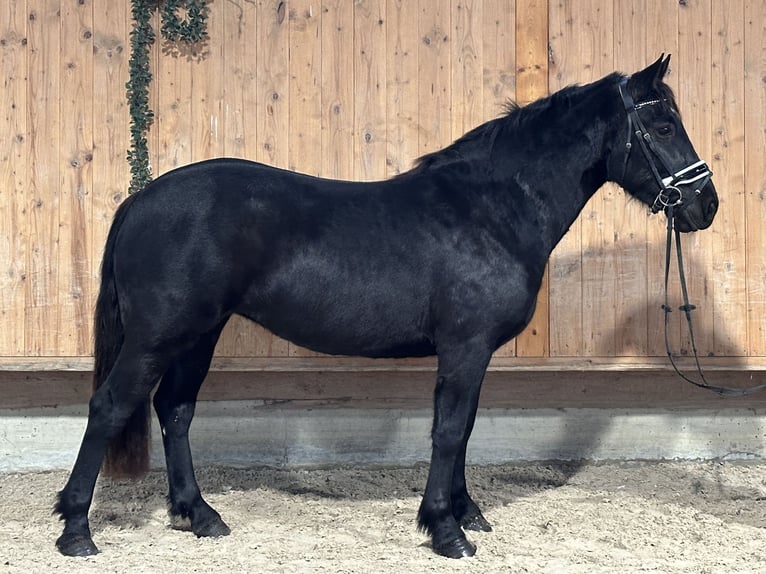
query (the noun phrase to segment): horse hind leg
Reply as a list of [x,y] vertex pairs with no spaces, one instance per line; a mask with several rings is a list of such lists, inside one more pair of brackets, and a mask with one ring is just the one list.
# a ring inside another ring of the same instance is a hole
[[131,415],[142,402],[147,400],[152,389],[161,375],[163,368],[163,357],[143,352],[124,344],[112,369],[103,385],[94,393],[90,400],[87,426],[76,461],[67,483],[59,494],[55,510],[64,522],[64,531],[55,544],[62,554],[70,556],[85,556],[95,554],[99,551],[92,540],[88,519],[88,515],[97,478],[109,443],[124,427]]
[[168,499],[171,524],[177,529],[191,529],[198,537],[214,537],[228,535],[230,530],[218,513],[203,499],[195,477],[188,433],[194,413],[198,392],[208,372],[215,346],[225,321],[220,326],[201,337],[197,343],[174,362],[165,373],[153,400],[160,423],[168,473],[169,492]]

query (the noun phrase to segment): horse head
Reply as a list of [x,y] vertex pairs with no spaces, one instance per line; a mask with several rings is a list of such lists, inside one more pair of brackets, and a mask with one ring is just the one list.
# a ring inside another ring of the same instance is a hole
[[618,151],[610,159],[610,179],[620,184],[632,195],[653,208],[653,212],[664,211],[675,218],[674,227],[683,233],[710,227],[718,208],[718,196],[711,179],[712,173],[705,162],[700,159],[692,144],[684,127],[671,89],[662,81],[667,71],[670,59],[663,56],[647,68],[621,80],[619,84],[619,91],[623,104],[624,131],[618,130]]

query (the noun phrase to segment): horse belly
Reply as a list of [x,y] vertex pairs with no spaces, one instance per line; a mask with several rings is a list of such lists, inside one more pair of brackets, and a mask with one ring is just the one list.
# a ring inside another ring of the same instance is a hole
[[348,277],[307,273],[303,270],[298,281],[284,277],[269,281],[274,287],[268,288],[263,284],[254,285],[235,312],[256,322],[278,336],[308,349],[327,354],[375,357],[402,357],[435,355],[434,345],[427,335],[424,325],[427,305],[423,299],[415,293],[397,287],[395,282],[372,278]]

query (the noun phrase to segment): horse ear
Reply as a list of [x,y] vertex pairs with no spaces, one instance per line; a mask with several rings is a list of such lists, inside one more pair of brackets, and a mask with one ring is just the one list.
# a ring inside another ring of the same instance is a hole
[[637,72],[630,77],[628,84],[630,90],[633,97],[636,101],[647,98],[657,87],[662,80],[668,70],[670,59],[670,54],[666,58],[663,53],[655,62],[643,70]]

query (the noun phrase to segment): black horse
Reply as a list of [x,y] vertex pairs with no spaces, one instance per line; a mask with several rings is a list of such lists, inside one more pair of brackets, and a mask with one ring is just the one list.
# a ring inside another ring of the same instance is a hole
[[689,141],[670,89],[662,82],[669,60],[662,57],[646,69],[628,77],[614,73],[589,85],[569,87],[525,107],[509,106],[508,114],[479,126],[443,150],[422,157],[412,170],[386,181],[359,183],[320,179],[234,158],[205,161],[171,171],[127,199],[118,209],[106,243],[95,320],[95,387],[83,442],[69,480],[59,495],[56,510],[65,522],[56,546],[65,555],[96,554],[87,519],[96,480],[108,449],[107,468],[132,475],[146,469],[149,395],[159,381],[153,401],[161,426],[168,471],[170,517],[186,519],[197,536],[221,536],[230,532],[218,513],[203,500],[194,475],[188,435],[197,396],[222,329],[232,314],[243,315],[288,340],[323,353],[372,357],[438,356],[430,470],[418,518],[420,528],[431,535],[434,552],[451,557],[471,556],[476,550],[463,531],[492,529],[467,491],[464,471],[467,443],[473,427],[483,377],[492,353],[529,324],[548,257],[593,193],[610,180],[656,211],[674,204],[676,227],[685,233],[710,226],[719,202],[708,171]]

